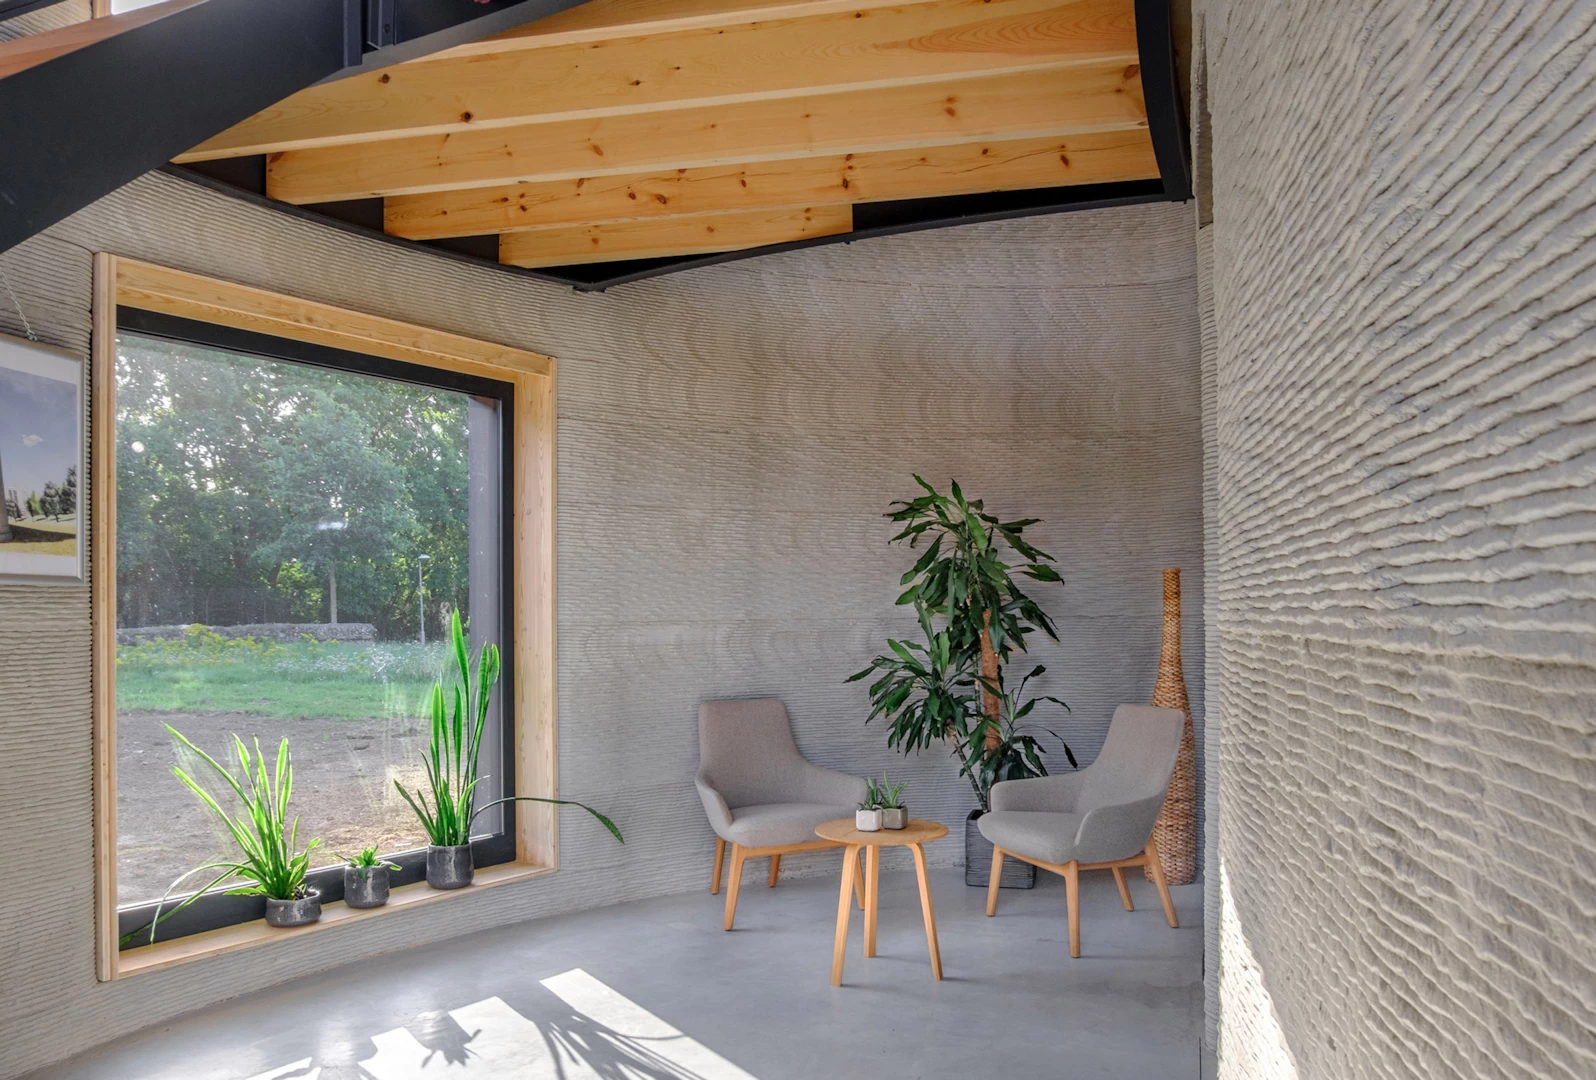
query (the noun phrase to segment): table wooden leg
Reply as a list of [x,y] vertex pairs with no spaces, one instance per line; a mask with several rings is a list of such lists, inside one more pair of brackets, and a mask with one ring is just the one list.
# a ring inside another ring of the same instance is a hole
[[876,953],[876,938],[879,892],[879,864],[880,850],[878,845],[867,845],[865,849],[866,868],[864,927],[864,956],[874,957]]
[[914,858],[933,976],[938,980],[942,979],[942,968],[934,918],[934,910],[930,891],[925,858],[921,844],[910,845]]
[[852,894],[857,884],[858,870],[858,847],[847,846],[843,860],[843,875],[840,890],[831,980],[832,985],[841,986],[846,942],[853,898]]
[[[863,884],[865,875],[862,864],[855,879],[854,897],[862,913],[866,908]],[[859,853],[858,858],[861,862],[865,857],[863,847],[856,849]]]

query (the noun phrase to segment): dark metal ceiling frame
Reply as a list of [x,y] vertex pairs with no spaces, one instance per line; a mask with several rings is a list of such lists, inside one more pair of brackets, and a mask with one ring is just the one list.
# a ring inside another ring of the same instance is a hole
[[[581,0],[283,0],[206,0],[168,12],[146,9],[107,19],[105,35],[0,79],[0,251],[4,251],[188,149],[299,90],[361,62],[365,53],[441,34],[485,16],[484,34],[512,15],[523,23],[577,5]],[[31,0],[0,0],[13,15]]]
[[167,173],[300,218],[404,248],[590,292],[681,271],[781,252],[964,224],[1158,201],[1184,201],[1191,198],[1185,120],[1176,81],[1169,0],[1134,0],[1142,83],[1159,179],[859,204],[854,205],[854,229],[847,233],[706,255],[606,262],[534,269],[518,268],[497,263],[497,234],[419,242],[389,235],[382,231],[382,199],[296,206],[265,198],[265,156],[221,160],[186,166],[166,166]]
[[[172,156],[315,80],[305,79],[284,92],[260,90],[261,80],[282,74],[245,70],[243,79],[260,105],[243,106],[235,92],[228,99],[244,113],[212,127],[192,122],[163,141],[159,161],[140,156],[138,166],[123,167],[102,194],[156,166],[173,175],[286,214],[404,248],[591,292],[666,274],[779,252],[971,223],[1154,201],[1183,201],[1191,197],[1185,121],[1177,88],[1168,0],[1134,0],[1142,83],[1159,179],[855,205],[853,232],[702,256],[620,261],[535,269],[509,267],[496,262],[497,235],[415,242],[383,233],[380,198],[304,207],[266,199],[264,156],[231,159],[186,166],[165,164]],[[490,14],[512,7],[532,18],[576,5],[577,0],[498,0],[479,5],[452,0],[365,0],[357,24],[367,49],[412,40],[411,34],[444,32],[440,20],[469,7]],[[192,9],[258,10],[263,4],[275,10],[318,6],[318,0],[211,0]],[[0,81],[0,145],[27,146],[28,142],[7,142],[4,90],[15,77]],[[242,58],[274,56],[254,38]],[[0,213],[0,251],[30,233],[11,239]],[[0,161],[0,209],[6,197],[6,166]],[[71,106],[91,112],[100,107],[97,100]],[[111,156],[100,143],[93,156],[103,162]],[[77,208],[73,206],[31,231],[37,231]],[[299,64],[292,79],[304,79],[305,64]],[[34,181],[50,174],[41,167]],[[319,0],[322,11],[335,6]]]

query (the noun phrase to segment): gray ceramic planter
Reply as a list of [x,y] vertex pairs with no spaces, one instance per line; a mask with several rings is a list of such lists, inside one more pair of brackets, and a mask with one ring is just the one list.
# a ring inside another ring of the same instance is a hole
[[464,888],[472,883],[474,873],[471,848],[467,845],[453,847],[428,846],[426,863],[426,881],[433,889],[446,890]]
[[[966,879],[967,886],[984,888],[989,886],[993,846],[979,831],[978,820],[982,812],[978,809],[971,812],[966,821],[965,831]],[[1016,888],[1029,889],[1034,887],[1036,878],[1036,867],[1011,857],[1005,859],[1000,878],[1000,888]]]
[[882,809],[882,827],[887,830],[901,830],[905,828],[908,820],[906,807],[890,807]]
[[388,902],[390,883],[388,866],[375,866],[358,868],[346,865],[343,876],[344,898],[346,905],[351,908],[365,909],[383,906]]
[[294,900],[267,899],[265,919],[268,925],[276,927],[293,927],[306,925],[318,922],[321,915],[320,893],[312,888],[304,897]]

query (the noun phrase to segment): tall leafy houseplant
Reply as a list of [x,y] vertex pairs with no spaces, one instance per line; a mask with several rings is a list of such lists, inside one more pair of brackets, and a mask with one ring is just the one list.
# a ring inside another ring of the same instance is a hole
[[[1015,650],[1025,651],[1025,635],[1039,629],[1057,641],[1056,627],[1040,606],[1020,589],[1011,571],[1040,582],[1062,584],[1062,579],[1049,564],[1054,558],[1024,540],[1024,529],[1040,520],[1032,518],[1005,522],[985,511],[983,500],[967,501],[956,481],[950,484],[950,495],[943,495],[917,474],[913,478],[926,493],[910,501],[894,503],[887,517],[905,527],[889,542],[918,547],[922,540],[929,541],[925,551],[899,582],[908,587],[896,602],[932,610],[946,618],[955,663],[961,666],[970,659],[978,661],[983,711],[999,727],[1001,719],[1001,668]],[[993,749],[1000,734],[995,726],[985,732],[988,749]],[[1005,561],[1005,549],[1019,559],[1018,567]]]
[[[283,904],[311,899],[315,893],[304,884],[311,853],[321,842],[313,838],[302,851],[297,846],[298,819],[286,820],[293,778],[288,740],[283,738],[270,774],[257,738],[252,755],[236,733],[233,738],[242,780],[171,726],[165,726],[174,739],[205,764],[237,796],[244,812],[232,815],[180,766],[173,766],[173,774],[194,792],[203,803],[223,824],[239,848],[239,858],[206,863],[187,872],[174,881],[157,905],[154,917],[147,926],[152,944],[159,923],[178,914],[215,886],[236,875],[248,883],[228,890],[226,895],[259,895],[267,898],[269,913],[273,901]],[[178,885],[196,873],[219,868],[220,874],[164,915],[161,909]],[[309,922],[320,916],[317,904],[297,917]],[[126,947],[146,926],[122,936],[121,944]]]
[[394,785],[419,818],[429,838],[428,880],[436,886],[443,881],[433,870],[441,849],[454,849],[456,859],[464,859],[464,867],[446,887],[456,887],[470,882],[469,846],[473,820],[492,807],[511,802],[528,801],[582,808],[600,822],[618,841],[625,843],[620,831],[606,815],[577,801],[525,796],[508,796],[476,806],[476,790],[483,777],[478,771],[482,737],[492,692],[500,677],[500,655],[496,644],[488,643],[480,650],[473,680],[461,618],[456,609],[451,620],[451,644],[456,676],[447,693],[443,679],[433,685],[430,701],[431,739],[422,759],[431,796],[421,788],[412,792],[395,778]]
[[[899,583],[908,586],[896,602],[915,607],[924,642],[889,640],[890,655],[879,656],[848,681],[877,676],[869,689],[873,708],[866,722],[883,715],[889,722],[888,745],[908,754],[947,739],[983,811],[989,808],[989,787],[998,781],[1046,774],[1041,744],[1022,725],[1042,699],[1069,708],[1055,697],[1022,700],[1025,683],[1046,671],[1037,665],[1013,692],[1004,688],[1003,663],[1025,647],[1025,635],[1039,629],[1057,640],[1054,623],[1015,582],[1002,552],[1009,549],[1023,560],[1017,573],[1042,582],[1063,582],[1048,564],[1052,558],[1023,539],[1023,530],[1038,519],[1007,522],[985,512],[983,502],[966,500],[956,482],[947,497],[916,476],[926,494],[912,501],[896,503],[887,516],[905,527],[891,541],[916,547],[927,539],[926,549]],[[1075,758],[1066,743],[1063,748],[1072,766]]]

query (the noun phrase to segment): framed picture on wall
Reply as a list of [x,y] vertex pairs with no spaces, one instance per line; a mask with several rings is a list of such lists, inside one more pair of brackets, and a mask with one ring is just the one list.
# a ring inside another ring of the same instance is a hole
[[83,359],[64,350],[0,335],[0,493],[4,500],[4,514],[0,521],[0,581],[81,583],[84,579]]

